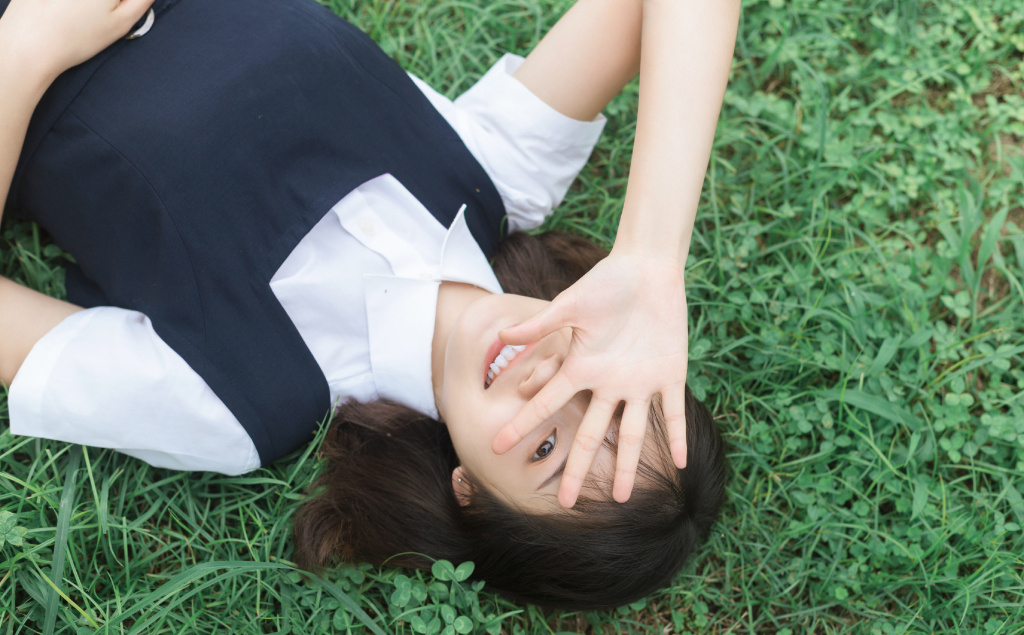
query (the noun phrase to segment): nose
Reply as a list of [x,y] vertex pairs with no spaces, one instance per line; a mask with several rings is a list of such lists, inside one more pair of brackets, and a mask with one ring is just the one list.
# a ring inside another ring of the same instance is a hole
[[553,353],[543,359],[534,366],[531,372],[526,374],[520,382],[518,386],[518,392],[521,397],[526,400],[532,399],[551,379],[556,373],[562,364],[563,356],[558,353]]

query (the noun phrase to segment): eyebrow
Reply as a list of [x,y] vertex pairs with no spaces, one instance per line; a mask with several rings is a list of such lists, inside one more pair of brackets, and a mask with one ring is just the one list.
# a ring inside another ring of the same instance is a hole
[[535,491],[539,491],[539,490],[544,488],[551,483],[557,478],[562,475],[566,467],[568,459],[568,453],[567,453],[561,464],[556,471],[541,484]]

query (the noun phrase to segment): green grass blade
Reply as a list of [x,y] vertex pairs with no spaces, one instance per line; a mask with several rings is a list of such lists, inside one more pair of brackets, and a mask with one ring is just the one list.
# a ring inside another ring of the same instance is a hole
[[70,518],[74,507],[77,491],[75,487],[78,469],[83,453],[82,447],[75,445],[70,450],[66,471],[65,480],[60,502],[54,542],[54,550],[51,570],[53,582],[47,597],[43,631],[44,635],[52,635],[54,630],[59,600],[63,594],[58,586],[63,578],[65,563],[65,553],[69,535]]
[[[104,633],[113,633],[112,628],[127,620],[147,613],[153,606],[171,598],[175,598],[159,612],[136,622],[128,635],[147,632],[153,620],[160,619],[178,606],[184,605],[186,600],[200,593],[206,589],[230,578],[255,572],[269,570],[288,572],[297,571],[294,566],[280,563],[258,562],[237,562],[221,561],[203,563],[195,565],[173,577],[152,592],[146,595],[135,604],[120,612],[116,617],[104,626]],[[347,594],[334,584],[318,576],[309,576],[362,622],[364,626],[376,635],[385,635],[376,622]],[[183,594],[177,595],[184,589],[210,575],[217,573],[213,577]]]
[[829,389],[821,392],[820,396],[826,399],[838,401],[856,407],[884,418],[892,422],[908,426],[912,430],[918,430],[922,425],[920,419],[912,413],[889,402],[877,395],[873,395],[856,389],[841,390],[837,389]]

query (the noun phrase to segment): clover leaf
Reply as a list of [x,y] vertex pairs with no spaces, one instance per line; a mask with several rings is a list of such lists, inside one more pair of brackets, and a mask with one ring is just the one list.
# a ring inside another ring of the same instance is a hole
[[17,516],[11,512],[5,510],[0,512],[0,549],[7,543],[20,547],[23,543],[23,538],[27,532],[26,528],[17,525]]

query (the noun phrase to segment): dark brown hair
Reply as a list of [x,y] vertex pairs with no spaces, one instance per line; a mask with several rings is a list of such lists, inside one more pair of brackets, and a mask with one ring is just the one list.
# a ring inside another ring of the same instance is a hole
[[[551,608],[596,609],[615,607],[639,598],[668,583],[714,521],[723,498],[726,475],[722,439],[706,407],[686,391],[688,467],[680,471],[671,466],[659,404],[651,408],[651,420],[659,439],[657,456],[642,459],[634,493],[626,504],[607,499],[582,497],[573,509],[541,514],[523,512],[476,484],[470,505],[460,506],[451,487],[451,473],[460,463],[444,424],[403,405],[385,400],[370,403],[348,402],[338,409],[320,451],[327,465],[312,487],[317,494],[302,505],[294,524],[297,564],[310,571],[338,561],[363,561],[428,569],[435,559],[475,563],[474,577],[486,580],[489,588],[515,598]],[[539,235],[513,234],[501,243],[492,264],[505,292],[551,299],[589,270],[607,252],[587,240],[555,231]]]

